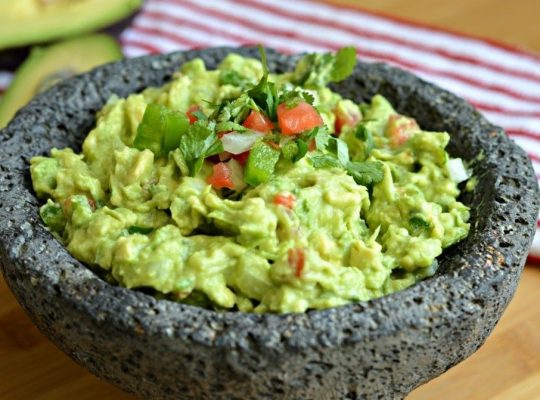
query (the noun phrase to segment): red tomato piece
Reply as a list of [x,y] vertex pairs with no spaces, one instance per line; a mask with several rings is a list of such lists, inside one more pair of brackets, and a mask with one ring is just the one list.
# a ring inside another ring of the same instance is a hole
[[414,119],[397,114],[394,114],[389,117],[387,127],[386,133],[390,140],[390,145],[394,148],[398,147],[404,144],[412,135],[414,133],[420,130],[419,126]]
[[199,111],[201,110],[200,106],[194,104],[190,106],[186,112],[186,114],[189,119],[189,123],[191,124],[195,123],[198,119],[197,117],[193,115],[194,112]]
[[268,133],[274,129],[274,125],[270,119],[265,115],[263,113],[252,110],[248,116],[243,122],[243,126],[254,131],[264,133]]
[[214,188],[218,189],[225,188],[233,189],[234,185],[232,179],[232,173],[229,167],[225,163],[221,162],[213,165],[213,173],[207,179],[207,183],[211,184]]
[[288,261],[290,266],[294,269],[296,277],[300,278],[302,275],[305,263],[305,254],[303,249],[297,248],[291,248],[288,252]]
[[287,135],[294,135],[324,124],[322,118],[316,109],[306,102],[300,102],[299,104],[289,109],[285,103],[280,104],[277,108],[277,113],[278,121],[282,134]]
[[344,110],[337,108],[334,112],[336,117],[335,124],[335,133],[339,136],[344,126],[356,126],[361,119],[361,115],[359,110]]
[[249,156],[249,151],[247,151],[236,155],[232,154],[232,158],[233,158],[239,163],[242,165],[245,165]]
[[294,207],[295,201],[296,200],[294,195],[290,194],[277,194],[274,198],[273,203],[277,205],[280,205],[286,208],[291,209]]

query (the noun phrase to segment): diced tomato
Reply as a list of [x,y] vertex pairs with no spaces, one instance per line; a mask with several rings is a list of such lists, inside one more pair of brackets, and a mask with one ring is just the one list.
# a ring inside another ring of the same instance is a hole
[[297,248],[291,248],[288,252],[288,260],[289,264],[294,270],[296,277],[300,278],[302,275],[305,263],[305,254],[303,249]]
[[218,189],[225,188],[233,189],[234,185],[232,179],[232,174],[230,169],[225,163],[221,162],[213,165],[213,173],[207,179],[207,183],[211,184],[214,188]]
[[316,143],[315,139],[310,139],[308,143],[308,151],[311,152],[316,150]]
[[387,135],[390,139],[390,143],[391,147],[395,148],[400,146],[404,144],[412,135],[414,133],[420,130],[419,126],[414,119],[397,114],[394,114],[389,117],[386,132]]
[[340,108],[336,108],[334,112],[336,118],[335,123],[335,131],[336,135],[340,134],[344,126],[349,126],[351,127],[356,126],[362,117],[359,110],[353,109],[344,110]]
[[194,104],[190,106],[186,112],[186,114],[189,119],[189,123],[191,124],[195,123],[198,119],[197,117],[193,115],[194,112],[199,111],[201,110],[200,106]]
[[274,201],[274,204],[283,206],[286,208],[291,209],[294,207],[295,201],[295,196],[289,193],[285,194],[277,194],[274,198],[273,203]]
[[245,165],[249,156],[249,151],[248,151],[235,155],[233,153],[232,158],[233,158],[239,163],[242,165]]
[[322,118],[316,109],[306,102],[300,102],[299,104],[291,108],[289,108],[284,102],[277,107],[277,113],[278,121],[282,134],[287,135],[294,135],[324,124]]
[[248,116],[243,122],[243,126],[254,131],[263,133],[267,133],[274,129],[274,125],[270,119],[265,115],[263,113],[252,110]]

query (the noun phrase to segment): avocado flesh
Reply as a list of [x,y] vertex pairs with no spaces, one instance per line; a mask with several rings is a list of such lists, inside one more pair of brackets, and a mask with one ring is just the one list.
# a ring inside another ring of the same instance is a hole
[[53,85],[60,80],[89,70],[96,66],[122,58],[122,52],[117,42],[109,36],[104,34],[96,34],[69,40],[46,47],[34,48],[28,58],[17,71],[11,84],[0,101],[0,128],[4,127],[11,119],[18,109],[25,105],[33,96]]
[[142,0],[0,0],[0,50],[3,49],[22,46],[34,43],[40,43],[87,33],[106,27],[130,15],[142,5]]

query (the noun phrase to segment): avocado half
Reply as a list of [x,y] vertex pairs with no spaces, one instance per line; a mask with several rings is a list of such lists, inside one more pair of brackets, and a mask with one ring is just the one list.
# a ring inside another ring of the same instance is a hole
[[142,4],[144,0],[5,0],[1,0],[0,27],[0,50],[10,48],[23,46],[35,43],[41,43],[95,31],[111,25],[135,12]]
[[119,44],[111,37],[105,34],[96,34],[69,40],[45,47],[34,48],[27,59],[18,69],[12,82],[0,102],[0,128],[6,126],[18,109],[25,105],[33,96],[42,91],[47,89],[60,80],[91,69],[96,66],[121,59],[123,55]]

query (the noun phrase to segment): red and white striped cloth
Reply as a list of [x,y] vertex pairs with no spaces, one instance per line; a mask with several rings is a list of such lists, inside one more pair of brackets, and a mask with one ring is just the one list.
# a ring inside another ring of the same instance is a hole
[[[410,71],[465,98],[475,106],[492,122],[505,128],[507,133],[529,153],[537,176],[540,180],[540,56],[486,39],[471,37],[444,30],[408,22],[397,18],[316,1],[298,0],[208,0],[203,2],[194,0],[148,0],[142,11],[120,38],[127,57],[184,49],[226,45],[234,46],[261,43],[287,53],[334,50],[346,45],[355,45],[361,60],[386,62]],[[536,235],[528,261],[540,263],[540,222],[537,222]],[[0,71],[0,92],[9,84],[10,74]]]

